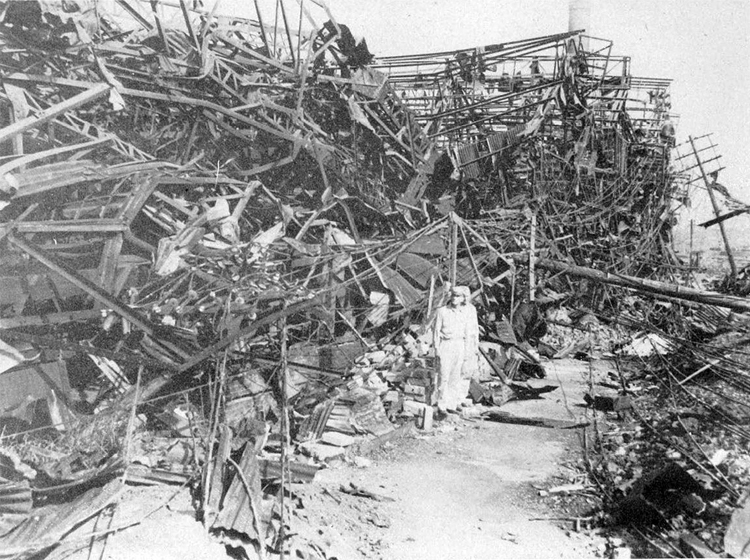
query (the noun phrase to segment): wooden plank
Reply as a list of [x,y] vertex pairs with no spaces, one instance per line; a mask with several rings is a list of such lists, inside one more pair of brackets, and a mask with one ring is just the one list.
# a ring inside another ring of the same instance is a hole
[[145,180],[139,181],[133,180],[136,186],[130,196],[128,202],[124,206],[119,216],[125,223],[130,224],[142,208],[148,199],[157,187],[159,183],[157,178],[153,177],[149,177]]
[[53,119],[60,115],[77,108],[101,97],[108,93],[111,88],[108,84],[99,84],[91,89],[83,92],[41,111],[39,114],[19,120],[15,123],[0,130],[0,143],[10,139],[14,137]]
[[101,314],[100,310],[96,309],[91,310],[71,311],[55,313],[43,315],[27,316],[23,316],[4,318],[0,318],[0,329],[12,329],[21,327],[60,324],[78,321],[82,321],[99,318]]
[[111,141],[113,138],[107,137],[101,139],[62,147],[58,148],[30,154],[14,159],[0,167],[0,177],[16,169],[37,161],[53,157],[69,152],[90,149],[94,147]]
[[123,234],[119,233],[105,240],[98,272],[99,283],[103,290],[113,295],[115,291],[116,270],[123,243]]
[[93,232],[123,232],[128,229],[128,225],[119,219],[77,219],[73,220],[58,220],[23,222],[15,222],[11,228],[18,233],[47,233],[70,232],[80,232],[84,233]]

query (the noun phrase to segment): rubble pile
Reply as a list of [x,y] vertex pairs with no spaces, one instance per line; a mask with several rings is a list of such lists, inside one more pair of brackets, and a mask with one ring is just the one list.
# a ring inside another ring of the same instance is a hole
[[[224,16],[185,2],[17,2],[0,2],[0,107],[0,249],[3,264],[0,300],[0,479],[1,546],[17,559],[56,547],[71,527],[104,511],[117,498],[116,477],[138,483],[192,485],[203,524],[222,542],[252,557],[276,557],[284,551],[310,558],[328,557],[308,534],[287,535],[293,482],[306,482],[330,461],[346,457],[365,438],[380,442],[406,421],[430,430],[436,388],[430,324],[451,283],[472,288],[482,331],[480,368],[462,415],[513,422],[501,405],[555,389],[523,382],[545,375],[540,356],[585,358],[618,350],[628,328],[691,342],[683,368],[720,348],[711,370],[734,389],[747,386],[727,378],[739,359],[731,345],[708,339],[732,327],[728,310],[749,311],[746,299],[705,290],[693,278],[679,286],[682,263],[669,244],[675,213],[689,181],[670,164],[675,131],[670,119],[669,80],[631,77],[628,57],[613,57],[611,44],[575,32],[446,53],[377,58],[318,3],[290,13],[281,1],[275,23]],[[53,508],[76,492],[65,516]]]

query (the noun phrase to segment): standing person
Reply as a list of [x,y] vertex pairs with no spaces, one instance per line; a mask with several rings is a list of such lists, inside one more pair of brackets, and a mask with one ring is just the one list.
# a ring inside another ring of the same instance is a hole
[[462,375],[467,357],[472,357],[475,364],[478,341],[478,327],[475,308],[468,302],[470,294],[468,288],[457,286],[452,288],[449,303],[437,310],[433,333],[434,348],[438,363],[438,379],[437,383],[438,397],[438,412],[455,411],[466,393],[461,394],[465,385],[462,379]]

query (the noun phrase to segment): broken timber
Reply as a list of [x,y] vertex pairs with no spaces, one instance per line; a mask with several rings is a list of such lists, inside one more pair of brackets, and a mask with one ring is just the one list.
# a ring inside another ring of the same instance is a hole
[[[750,299],[715,292],[698,290],[693,288],[642,278],[608,272],[604,272],[594,269],[570,264],[545,258],[539,258],[535,263],[537,267],[551,271],[584,278],[611,285],[623,287],[642,292],[656,294],[699,303],[732,309],[737,311],[746,312],[750,311]],[[519,258],[520,263],[524,262],[523,258]]]

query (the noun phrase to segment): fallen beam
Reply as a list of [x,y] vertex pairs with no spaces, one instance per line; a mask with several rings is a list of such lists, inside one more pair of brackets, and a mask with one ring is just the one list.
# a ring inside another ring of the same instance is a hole
[[[730,309],[743,312],[750,312],[750,299],[708,291],[703,291],[675,284],[640,278],[593,269],[544,258],[537,260],[535,264],[538,268],[584,278],[611,285],[623,287],[637,291],[670,296],[678,299],[696,302]],[[526,259],[522,257],[517,259],[522,265]]]
[[583,427],[590,425],[588,421],[574,421],[540,417],[532,417],[518,416],[506,411],[493,408],[482,414],[482,418],[485,420],[511,424],[524,425],[557,429],[569,429]]
[[119,219],[109,219],[104,218],[100,219],[49,220],[44,221],[22,222],[17,222],[12,225],[13,230],[19,233],[60,233],[64,232],[71,233],[79,232],[84,233],[100,232],[107,233],[120,233],[128,230],[128,225]]
[[738,209],[722,215],[720,215],[712,219],[702,223],[698,224],[701,227],[706,228],[723,222],[734,217],[750,212],[750,208],[744,208],[742,209]]

